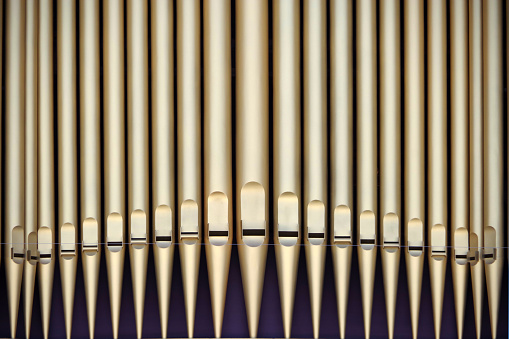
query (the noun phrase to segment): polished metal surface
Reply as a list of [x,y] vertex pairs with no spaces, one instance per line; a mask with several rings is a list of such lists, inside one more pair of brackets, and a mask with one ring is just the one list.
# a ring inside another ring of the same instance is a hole
[[233,220],[232,159],[232,87],[231,72],[232,66],[231,43],[231,11],[230,0],[209,0],[203,2],[203,36],[204,74],[203,78],[204,86],[204,129],[203,133],[204,141],[204,188],[203,192],[204,206],[204,231],[203,236],[206,254],[211,300],[214,333],[217,338],[221,338],[233,240],[234,236],[233,229],[234,225]]
[[330,181],[331,199],[330,214],[332,231],[330,241],[332,252],[339,323],[339,338],[345,338],[349,295],[353,237],[353,210],[354,206],[353,189],[353,145],[354,141],[353,134],[353,41],[353,2],[349,0],[331,0],[330,5],[330,65],[331,69],[330,82],[330,102],[331,106],[330,119]]
[[202,198],[201,165],[201,93],[200,64],[201,60],[200,47],[200,0],[177,0],[177,65],[177,108],[178,178],[179,233],[179,245],[184,291],[184,297],[188,335],[191,339],[194,335],[197,291],[202,235]]
[[448,200],[447,195],[448,180],[447,173],[447,160],[449,156],[447,148],[447,104],[448,100],[447,93],[447,4],[440,0],[429,0],[427,4],[428,17],[427,22],[428,57],[427,62],[427,110],[428,132],[426,136],[426,142],[428,147],[427,166],[427,174],[428,182],[427,193],[428,209],[427,220],[423,223],[427,226],[428,242],[428,256],[435,337],[439,337],[441,330],[447,259]]
[[490,316],[491,332],[493,338],[497,337],[498,314],[500,305],[500,296],[505,255],[503,246],[505,241],[504,228],[504,204],[503,171],[504,167],[503,150],[504,146],[502,117],[504,113],[504,93],[503,74],[501,70],[503,66],[502,53],[503,44],[502,39],[502,1],[484,1],[482,10],[483,68],[483,148],[484,214],[484,259]]
[[25,183],[24,172],[25,161],[24,157],[25,135],[25,65],[26,38],[25,15],[26,1],[8,0],[6,4],[6,29],[5,82],[6,86],[5,93],[5,157],[6,161],[5,166],[5,236],[4,255],[7,286],[9,318],[11,337],[16,337],[17,319],[20,296],[22,286],[23,266],[25,259],[24,247],[25,209]]
[[484,301],[485,275],[484,264],[482,260],[482,249],[484,245],[483,192],[484,188],[483,179],[483,105],[482,42],[482,0],[469,0],[469,116],[469,197],[470,255],[475,259],[470,261],[475,325],[477,338],[481,337],[483,305]]
[[302,199],[301,192],[301,116],[300,107],[301,103],[300,66],[300,3],[295,0],[278,0],[273,2],[274,48],[273,52],[274,72],[273,82],[274,86],[273,103],[274,124],[273,133],[274,137],[273,152],[274,174],[273,207],[274,242],[275,248],[284,336],[289,339],[291,333],[300,248],[302,236],[301,203]]
[[77,111],[76,28],[76,3],[72,1],[58,0],[57,5],[57,24],[60,28],[57,32],[57,76],[58,92],[57,99],[58,115],[57,119],[58,133],[58,209],[59,241],[60,245],[59,258],[66,333],[67,339],[71,338],[76,276],[78,257],[77,247],[78,239],[78,193],[77,160],[78,156],[77,133]]
[[57,252],[55,242],[56,223],[55,216],[55,177],[54,120],[56,114],[54,110],[54,68],[53,63],[54,55],[53,20],[54,16],[53,9],[53,0],[39,0],[38,13],[38,61],[37,74],[38,107],[37,130],[37,207],[38,251],[39,261],[37,270],[38,274],[38,284],[41,309],[42,330],[44,339],[49,338],[49,333],[52,304],[55,265]]
[[153,245],[159,303],[159,309],[162,337],[166,339],[167,333],[169,308],[173,266],[175,234],[175,160],[174,147],[175,143],[174,132],[174,90],[173,81],[174,71],[173,48],[174,39],[173,20],[173,1],[153,0],[151,4],[152,67],[158,71],[152,73],[152,187]]
[[[0,100],[1,230],[6,284],[0,312],[0,337],[69,338],[79,336],[97,337],[256,336],[423,337],[503,337],[507,335],[505,269],[507,137],[506,70],[509,4],[502,0],[302,0],[0,0]],[[124,275],[125,251],[129,248],[130,274]],[[408,285],[401,286],[399,272],[404,269]],[[381,254],[379,277],[375,276],[378,250]],[[99,275],[103,249],[106,274]],[[489,307],[483,307],[486,286]],[[54,281],[55,267],[60,273],[60,281]],[[399,267],[403,250],[406,268]]]
[[266,263],[269,225],[268,203],[269,187],[269,160],[268,156],[269,142],[268,120],[269,116],[268,65],[269,52],[268,47],[268,3],[264,1],[235,0],[236,30],[236,150],[237,154],[236,161],[236,227],[239,256],[249,332],[250,337],[257,337],[258,326]]
[[113,338],[118,338],[122,296],[126,234],[126,222],[125,203],[126,199],[125,180],[125,107],[124,94],[125,86],[124,67],[125,63],[124,56],[124,0],[113,0],[103,2],[103,61],[104,73],[103,77],[104,99],[104,183],[104,192],[105,234],[104,241],[106,245],[104,250],[107,268],[110,306],[111,310],[112,334]]
[[400,0],[385,0],[380,2],[380,95],[380,115],[379,119],[380,129],[380,217],[380,232],[381,252],[388,331],[388,337],[393,339],[396,316],[396,308],[399,274],[401,235],[401,189],[402,185],[401,160],[401,61],[400,53],[401,29],[399,24],[400,12]]
[[451,203],[450,211],[451,215],[451,243],[452,247],[451,260],[453,280],[458,338],[463,337],[464,323],[466,309],[469,266],[467,265],[469,245],[469,169],[468,160],[469,152],[468,148],[469,132],[468,122],[469,112],[468,92],[469,94],[468,69],[468,2],[455,0],[450,2],[451,24],[451,94],[450,98],[451,102]]
[[144,307],[145,301],[146,274],[149,248],[148,242],[149,232],[148,220],[149,206],[149,166],[148,161],[149,157],[148,138],[149,133],[148,118],[148,103],[149,99],[148,86],[148,17],[147,1],[142,0],[127,0],[126,12],[127,28],[126,42],[127,48],[127,140],[128,206],[128,214],[129,253],[130,257],[136,327],[136,334],[138,338],[142,337]]
[[376,32],[377,24],[377,16],[376,12],[377,2],[373,0],[362,0],[356,2],[356,25],[357,43],[356,47],[357,65],[356,69],[357,87],[357,138],[356,142],[357,154],[357,214],[356,218],[357,230],[359,266],[365,337],[369,338],[371,334],[371,319],[377,250],[378,238],[377,159],[377,145],[378,141],[377,128],[378,111],[377,102],[377,36]]
[[25,228],[24,232],[25,252],[25,263],[23,267],[23,305],[25,328],[25,337],[30,338],[32,319],[32,311],[36,273],[38,259],[37,250],[37,212],[38,206],[37,192],[38,180],[37,169],[38,165],[37,140],[38,98],[38,82],[37,78],[38,72],[38,6],[39,4],[37,0],[27,0],[26,4],[25,21],[26,28],[25,53],[25,100],[24,105],[25,115],[24,134],[25,138],[24,161],[25,165],[24,180],[25,184],[24,189],[24,212]]
[[79,65],[80,95],[80,167],[81,217],[81,253],[85,290],[89,334],[89,338],[94,338],[99,271],[101,251],[101,224],[102,220],[101,211],[101,187],[100,130],[100,99],[99,88],[100,84],[99,73],[99,0],[79,0],[79,43],[80,61]]
[[424,142],[425,144],[424,123],[425,114],[424,107],[424,84],[424,0],[412,0],[405,3],[403,16],[404,28],[404,64],[403,68],[404,74],[404,151],[404,188],[405,208],[404,213],[405,257],[409,295],[411,324],[413,338],[417,338],[421,296],[422,279],[424,258],[425,202],[425,189],[424,184],[425,166]]

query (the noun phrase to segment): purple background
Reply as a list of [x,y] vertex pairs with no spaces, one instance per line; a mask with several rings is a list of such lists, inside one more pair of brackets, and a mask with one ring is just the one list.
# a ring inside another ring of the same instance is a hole
[[[274,247],[270,245],[269,250],[259,328],[259,337],[282,337],[283,334]],[[223,337],[248,337],[248,331],[237,250],[235,245],[233,251],[224,319]],[[302,247],[298,277],[292,332],[293,337],[312,337],[312,329],[304,248]],[[331,253],[329,248],[327,253],[320,335],[327,338],[338,337],[339,333]],[[169,321],[168,335],[172,337],[187,337],[180,268],[180,262],[177,249],[175,259]],[[196,319],[195,337],[213,337],[213,330],[205,254],[202,250]],[[348,338],[364,338],[358,266],[356,253],[354,249],[346,333]],[[156,284],[152,252],[148,267],[143,337],[154,338],[160,336],[160,330]],[[96,338],[111,338],[111,327],[105,259],[103,255],[98,295],[96,327],[95,334]],[[122,308],[120,324],[120,338],[135,338],[135,325],[129,262],[126,254]],[[372,338],[387,338],[386,317],[380,256],[378,257],[373,307]],[[411,333],[405,265],[403,258],[401,264],[396,323],[395,328],[396,338],[410,338]],[[73,324],[73,338],[88,338],[88,331],[81,261],[78,267]],[[419,329],[419,338],[434,338],[428,267],[425,263]],[[442,338],[457,338],[450,264],[447,273],[443,315]],[[65,333],[59,272],[57,267],[54,289],[50,334],[50,338],[65,338]],[[0,337],[9,337],[9,330],[5,274],[2,264],[0,283]],[[499,338],[507,338],[507,268],[504,273],[499,326]],[[469,285],[465,327],[465,338],[473,338],[475,331],[471,286]],[[39,297],[36,286],[32,323],[32,339],[42,338]],[[488,305],[485,297],[483,328],[483,337],[490,337]],[[17,335],[24,338],[24,324],[21,302]]]

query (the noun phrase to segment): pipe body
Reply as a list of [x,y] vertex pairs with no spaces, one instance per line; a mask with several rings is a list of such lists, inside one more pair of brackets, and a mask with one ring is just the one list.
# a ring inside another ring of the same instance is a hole
[[231,69],[232,65],[231,54],[231,0],[209,0],[203,2],[204,62],[204,147],[204,239],[207,262],[214,330],[215,336],[220,338],[222,328],[233,236],[233,208],[232,173],[232,103]]
[[273,224],[274,228],[274,239],[283,326],[285,338],[289,338],[292,324],[293,313],[302,230],[301,213],[301,124],[300,45],[300,2],[295,0],[279,0],[273,2],[273,30],[274,48],[273,52],[274,70],[273,86],[274,90],[273,103],[274,121],[273,136],[274,144],[273,148],[274,176],[273,206],[274,210]]
[[347,312],[349,293],[353,237],[353,212],[354,208],[353,189],[353,85],[353,2],[349,0],[331,0],[330,5],[330,101],[331,108],[330,117],[330,153],[331,205],[330,216],[333,229],[331,233],[331,240],[338,311],[339,333],[340,338],[345,338]]
[[166,339],[167,333],[169,307],[173,265],[175,233],[175,156],[174,148],[175,144],[174,133],[174,94],[173,27],[173,1],[159,0],[152,0],[151,6],[152,70],[152,104],[152,153],[153,231],[153,245],[159,303],[159,309],[162,337]]
[[269,187],[269,133],[268,129],[269,107],[268,78],[269,37],[268,1],[236,0],[235,10],[236,20],[236,166],[237,238],[244,294],[250,337],[257,337],[259,315],[262,295],[269,235],[268,201]]

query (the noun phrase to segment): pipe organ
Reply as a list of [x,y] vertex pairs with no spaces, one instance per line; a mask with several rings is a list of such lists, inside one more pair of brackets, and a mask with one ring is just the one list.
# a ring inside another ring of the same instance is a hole
[[95,337],[339,337],[508,337],[507,281],[509,104],[509,0],[0,0],[0,259],[0,337],[52,338]]

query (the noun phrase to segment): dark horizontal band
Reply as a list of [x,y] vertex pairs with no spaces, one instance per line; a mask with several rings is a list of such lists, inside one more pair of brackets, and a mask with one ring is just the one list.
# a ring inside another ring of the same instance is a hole
[[295,237],[295,238],[299,236],[299,232],[297,231],[278,231],[278,236],[283,238],[286,237]]
[[243,236],[265,236],[265,229],[243,229]]
[[324,238],[324,233],[308,233],[308,238],[313,239],[317,239]]
[[171,242],[172,241],[172,237],[170,236],[156,236],[156,242],[161,241],[167,242]]
[[209,229],[209,236],[212,237],[220,237],[218,236],[224,237],[228,237],[229,233],[228,231],[210,231]]

